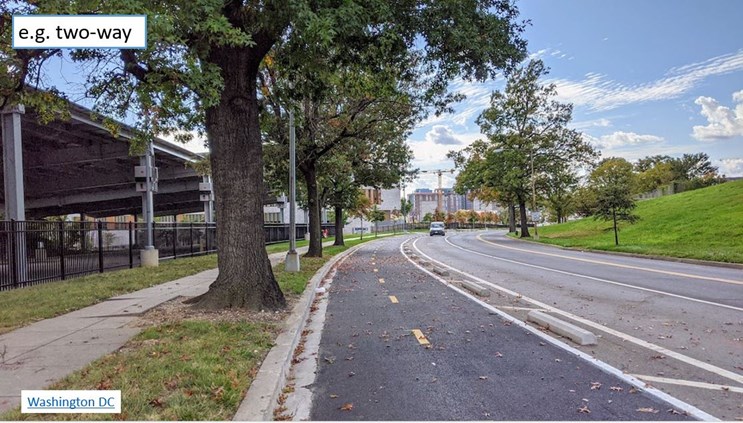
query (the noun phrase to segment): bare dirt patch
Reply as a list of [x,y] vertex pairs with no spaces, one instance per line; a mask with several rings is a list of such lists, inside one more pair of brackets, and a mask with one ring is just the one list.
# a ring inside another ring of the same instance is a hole
[[236,322],[269,323],[280,324],[290,315],[293,307],[299,296],[286,295],[287,307],[277,312],[265,311],[253,311],[241,309],[207,310],[198,310],[189,305],[183,303],[191,297],[179,296],[150,310],[130,325],[137,327],[146,327],[190,320],[195,320],[213,322],[227,322],[232,323]]

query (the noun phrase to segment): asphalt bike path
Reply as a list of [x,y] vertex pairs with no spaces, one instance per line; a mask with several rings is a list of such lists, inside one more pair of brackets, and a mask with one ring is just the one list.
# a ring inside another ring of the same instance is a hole
[[556,347],[451,289],[415,266],[401,254],[400,245],[407,238],[392,238],[365,245],[339,265],[329,289],[328,305],[317,358],[318,366],[312,389],[311,420],[691,420],[689,416],[675,412],[671,406],[563,349]]

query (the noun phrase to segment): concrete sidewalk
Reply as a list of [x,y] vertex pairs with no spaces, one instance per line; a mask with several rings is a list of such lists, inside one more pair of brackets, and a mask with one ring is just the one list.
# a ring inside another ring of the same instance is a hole
[[[0,413],[19,406],[21,390],[39,390],[83,367],[92,361],[117,350],[143,329],[129,325],[145,312],[179,296],[193,297],[205,293],[218,274],[218,269],[211,269],[197,274],[109,299],[100,303],[57,317],[43,320],[0,336]],[[284,260],[285,256],[283,252],[268,255],[273,266]],[[296,250],[301,253],[307,251],[305,247]]]

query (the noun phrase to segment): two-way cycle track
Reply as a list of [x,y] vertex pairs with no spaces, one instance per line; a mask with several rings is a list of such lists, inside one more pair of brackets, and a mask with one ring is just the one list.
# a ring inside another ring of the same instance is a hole
[[642,382],[518,320],[459,288],[448,278],[433,272],[420,255],[414,253],[413,243],[421,237],[408,236],[385,239],[364,245],[338,265],[333,276],[323,286],[328,292],[319,295],[305,345],[294,361],[311,364],[310,370],[295,378],[286,392],[308,390],[311,405],[305,404],[306,415],[294,415],[298,419],[328,420],[715,420],[711,415],[648,386]]

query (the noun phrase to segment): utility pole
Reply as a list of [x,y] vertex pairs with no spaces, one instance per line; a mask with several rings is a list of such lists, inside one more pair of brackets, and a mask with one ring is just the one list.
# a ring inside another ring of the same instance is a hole
[[437,209],[439,212],[443,212],[442,205],[443,188],[442,187],[442,174],[447,172],[453,174],[456,169],[436,169],[432,170],[422,170],[421,173],[432,173],[438,175],[438,194]]
[[289,161],[290,179],[289,183],[290,187],[290,221],[289,236],[290,244],[285,261],[285,270],[288,272],[296,272],[300,271],[300,262],[298,254],[296,250],[296,157],[295,134],[294,116],[293,111],[289,110],[289,130],[290,154]]

